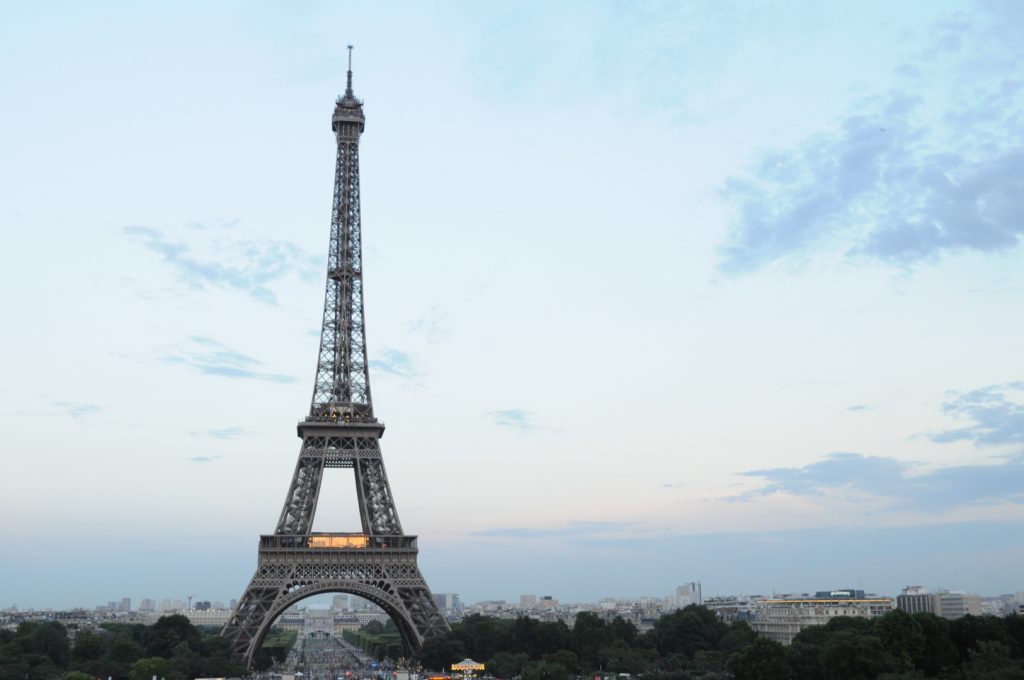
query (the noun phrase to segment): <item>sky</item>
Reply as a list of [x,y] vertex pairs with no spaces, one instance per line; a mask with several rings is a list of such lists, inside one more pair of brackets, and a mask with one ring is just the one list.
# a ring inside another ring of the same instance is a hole
[[[86,607],[122,598],[238,598],[255,569],[258,535],[273,532],[299,450],[294,425],[309,412],[322,308],[335,148],[329,118],[345,82],[345,44],[354,44],[354,84],[367,116],[361,158],[366,317],[375,413],[387,426],[381,449],[404,529],[419,536],[419,563],[431,588],[470,602],[536,593],[571,601],[671,593],[681,582],[702,581],[704,595],[812,591],[846,586],[895,595],[908,583],[991,594],[1024,590],[1024,314],[1024,88],[1021,2],[935,0],[915,3],[718,2],[284,3],[5,3],[0,6],[0,312],[3,327],[0,391],[0,606]],[[327,470],[315,530],[359,530],[351,470]]]

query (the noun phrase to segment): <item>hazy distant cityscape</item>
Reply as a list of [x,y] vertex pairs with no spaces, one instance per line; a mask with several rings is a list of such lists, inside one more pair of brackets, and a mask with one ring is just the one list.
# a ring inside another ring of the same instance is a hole
[[[911,614],[930,613],[952,621],[965,615],[1024,616],[1024,591],[995,595],[982,595],[949,589],[908,586],[896,595],[870,593],[860,589],[844,588],[798,593],[704,595],[701,582],[687,582],[667,596],[603,597],[594,602],[563,602],[553,595],[521,594],[517,602],[498,599],[464,603],[457,593],[434,593],[435,603],[448,621],[454,623],[474,614],[507,619],[527,617],[542,621],[563,621],[571,626],[578,614],[589,611],[608,621],[618,617],[635,624],[640,631],[648,630],[659,617],[690,605],[704,605],[725,622],[746,621],[759,634],[787,645],[800,630],[812,625],[821,625],[838,616],[876,618],[896,608]],[[42,609],[12,605],[0,611],[2,627],[13,630],[22,621],[49,620],[90,625],[111,622],[152,624],[164,615],[182,614],[195,626],[225,626],[237,601],[209,600],[188,596],[181,598],[142,598],[135,604],[129,596],[90,608]],[[287,610],[276,623],[277,627],[298,632],[305,637],[320,631],[338,637],[343,631],[361,628],[372,621],[387,622],[390,618],[381,608],[355,595],[339,594],[326,599],[314,597]]]

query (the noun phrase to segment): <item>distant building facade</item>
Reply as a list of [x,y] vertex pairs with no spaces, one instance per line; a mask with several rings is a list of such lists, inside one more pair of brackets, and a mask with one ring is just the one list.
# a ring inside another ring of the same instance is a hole
[[433,596],[436,604],[442,615],[448,618],[455,618],[461,616],[462,612],[462,606],[457,593],[435,593]]
[[675,594],[674,603],[677,608],[684,608],[690,605],[702,605],[703,602],[700,582],[692,582],[679,586],[675,590]]
[[536,606],[540,609],[546,609],[550,610],[558,608],[558,600],[552,596],[548,595],[544,595],[539,598]]
[[753,630],[761,635],[785,645],[790,644],[798,633],[807,627],[826,624],[833,618],[841,616],[867,618],[880,617],[894,608],[893,599],[887,597],[867,596],[861,591],[845,591],[822,591],[812,596],[805,595],[751,600],[748,604],[750,616],[749,622]]
[[180,613],[186,617],[193,625],[200,626],[222,626],[226,624],[230,617],[232,612],[228,610],[202,609],[204,610],[193,609],[189,610],[182,610]]
[[333,635],[334,629],[334,613],[329,609],[306,609],[304,614],[303,629],[303,635],[306,637],[325,637]]
[[923,613],[930,613],[950,620],[959,618],[968,614],[978,616],[983,615],[981,596],[943,590],[931,592],[921,586],[906,586],[896,600],[897,608],[910,614]]
[[982,612],[980,596],[958,592],[941,592],[935,594],[936,602],[936,612],[940,617],[952,620],[968,615],[980,616]]

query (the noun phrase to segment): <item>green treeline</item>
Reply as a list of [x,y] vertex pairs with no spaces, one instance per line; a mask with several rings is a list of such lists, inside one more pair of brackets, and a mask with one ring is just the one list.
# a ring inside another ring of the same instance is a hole
[[[949,680],[1024,680],[1024,617],[964,617],[951,622],[928,614],[910,615],[897,610],[875,620],[839,617],[822,626],[804,629],[787,648],[756,635],[745,622],[725,624],[706,608],[692,606],[661,617],[645,634],[619,617],[609,623],[592,613],[579,613],[572,629],[561,622],[541,622],[527,618],[508,620],[473,615],[454,625],[450,634],[428,641],[417,657],[426,669],[442,669],[467,656],[486,663],[489,671],[501,679],[519,676],[523,680],[565,680],[570,677],[625,673],[663,680],[734,678],[738,680],[836,680],[938,678]],[[103,624],[99,630],[79,630],[72,643],[63,625],[53,622],[25,622],[15,630],[0,631],[0,680],[85,680],[111,677],[117,680],[149,680],[154,675],[168,680],[245,675],[245,670],[231,654],[229,644],[213,631],[199,630],[180,615],[161,618],[155,625]],[[401,656],[401,642],[391,622],[346,632],[345,638],[379,658]],[[257,668],[267,668],[274,657],[281,661],[295,642],[296,632],[273,631],[257,657]]]
[[343,639],[360,648],[369,655],[379,660],[387,658],[396,659],[401,658],[403,649],[401,638],[397,629],[390,620],[385,624],[376,621],[372,621],[358,630],[343,630]]
[[592,613],[579,613],[572,628],[561,622],[542,622],[527,618],[508,620],[473,615],[454,625],[450,634],[428,641],[417,656],[426,669],[443,669],[466,657],[487,663],[487,670],[499,678],[520,677],[524,680],[564,680],[569,677],[624,673],[664,680],[735,678],[739,680],[835,680],[937,678],[952,680],[1024,680],[1024,617],[964,617],[953,622],[928,614],[911,615],[897,610],[876,619],[837,617],[825,625],[804,629],[788,648],[756,635],[746,622],[723,623],[707,608],[692,606],[660,617],[651,630],[640,634],[634,625],[618,617],[609,623]]
[[298,635],[297,631],[272,628],[264,640],[261,647],[257,652],[254,659],[254,667],[258,670],[265,670],[275,663],[283,662],[294,645]]
[[195,627],[183,615],[161,617],[154,625],[103,623],[99,630],[80,630],[72,643],[64,626],[56,622],[23,622],[14,631],[0,630],[0,680],[47,680],[53,678],[68,680],[86,680],[111,677],[117,680],[150,680],[154,675],[169,680],[184,680],[197,677],[228,677],[245,675],[245,667],[231,655],[229,642],[212,631],[204,631]]

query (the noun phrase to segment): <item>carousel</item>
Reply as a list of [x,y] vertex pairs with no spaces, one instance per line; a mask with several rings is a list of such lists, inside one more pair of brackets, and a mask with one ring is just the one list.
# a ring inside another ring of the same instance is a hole
[[476,673],[484,671],[486,665],[467,658],[459,662],[451,665],[453,676],[466,679],[474,677]]

